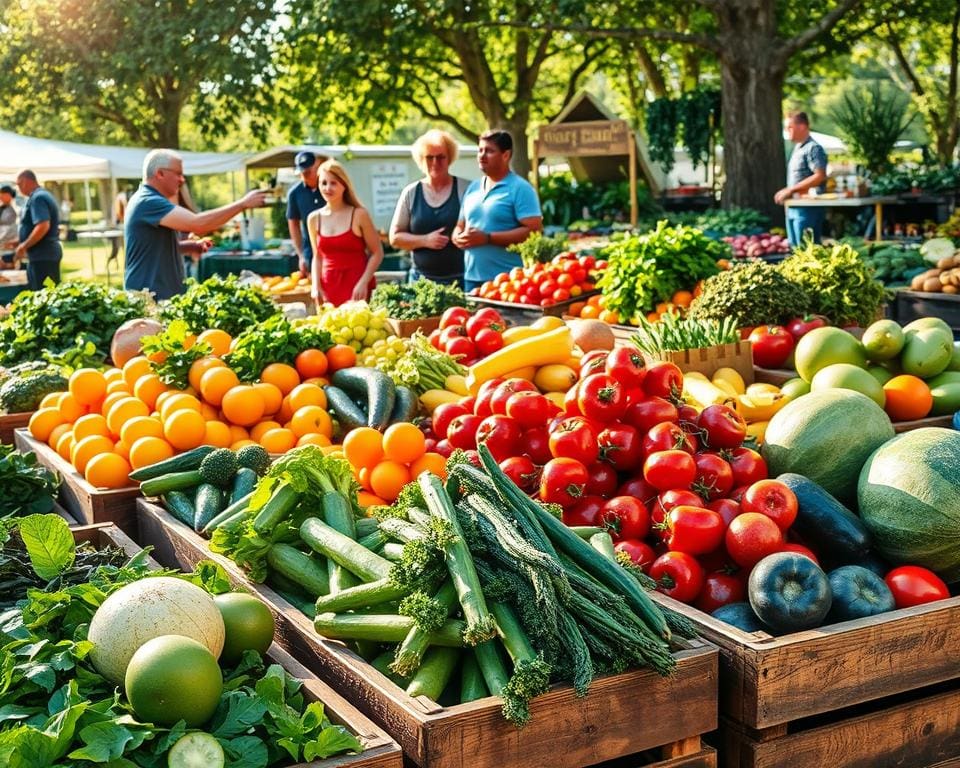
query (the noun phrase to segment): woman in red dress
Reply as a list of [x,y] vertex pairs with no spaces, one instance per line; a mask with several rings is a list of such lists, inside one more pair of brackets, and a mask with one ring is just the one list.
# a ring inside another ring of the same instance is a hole
[[344,166],[331,158],[319,166],[319,190],[327,205],[309,214],[307,223],[314,255],[312,267],[312,296],[317,303],[328,302],[336,306],[352,300],[366,300],[375,286],[374,274],[383,260],[383,248],[377,231],[367,210],[360,204]]

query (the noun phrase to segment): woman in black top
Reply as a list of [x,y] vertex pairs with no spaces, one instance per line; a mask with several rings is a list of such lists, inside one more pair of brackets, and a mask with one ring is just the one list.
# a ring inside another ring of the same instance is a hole
[[450,175],[449,168],[457,157],[457,146],[452,136],[441,130],[432,130],[417,139],[412,148],[413,157],[425,174],[424,178],[409,185],[401,192],[390,228],[390,243],[395,247],[412,252],[413,266],[410,277],[411,281],[424,277],[433,281],[448,284],[456,282],[462,285],[464,269],[463,252],[450,241],[450,236],[459,218],[460,203],[469,181]]

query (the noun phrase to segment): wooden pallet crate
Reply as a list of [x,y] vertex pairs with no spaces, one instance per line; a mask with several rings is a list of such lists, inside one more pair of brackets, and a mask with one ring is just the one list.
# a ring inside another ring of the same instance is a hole
[[75,468],[48,445],[33,438],[26,429],[18,429],[15,433],[15,446],[22,452],[35,454],[39,463],[58,473],[61,479],[58,500],[65,510],[83,524],[113,523],[129,533],[135,531],[135,501],[141,494],[137,485],[121,489],[99,489],[88,482]]
[[[863,706],[887,710],[896,696],[925,697],[924,689],[943,683],[960,687],[960,597],[777,637],[761,632],[747,633],[693,608],[658,594],[653,599],[691,619],[702,636],[720,648],[719,710],[725,734],[732,729],[761,744],[789,736],[819,717],[841,721],[850,716],[851,707]],[[721,741],[720,765],[741,768],[755,765],[738,757],[731,758]],[[792,765],[902,765],[881,762],[815,763],[796,762]],[[872,749],[868,739],[859,749]],[[875,755],[882,755],[882,744]],[[852,755],[858,753],[849,745]]]
[[[291,764],[288,768],[402,768],[402,753],[398,745],[383,731],[351,705],[338,693],[307,669],[278,644],[274,643],[264,656],[268,664],[279,664],[291,675],[301,681],[304,698],[309,702],[318,701],[323,703],[326,716],[335,724],[342,725],[352,732],[363,744],[364,750],[360,754],[338,756],[306,763]],[[142,552],[142,547],[136,543],[117,526],[110,524],[75,527],[72,531],[76,543],[91,542],[98,548],[112,545],[122,548],[127,555],[132,557]],[[150,557],[147,564],[156,570],[162,566]]]
[[[210,552],[207,541],[154,504],[141,499],[137,506],[140,541],[153,546],[156,558],[168,566],[188,567],[201,559],[211,559],[223,566],[236,586],[242,585],[269,604],[277,619],[280,642],[306,665],[333,686],[400,743],[408,760],[424,768],[516,768],[548,765],[554,768],[579,768],[653,749],[656,760],[634,765],[655,768],[715,765],[715,753],[701,742],[701,735],[715,728],[716,720],[717,650],[707,643],[693,641],[689,650],[677,652],[677,671],[666,679],[647,669],[596,679],[586,697],[577,699],[570,687],[558,686],[531,702],[531,723],[519,730],[502,718],[499,699],[494,697],[445,708],[423,697],[414,699],[338,641],[324,639],[315,632],[311,620],[265,585],[251,584],[237,564]],[[656,717],[642,717],[643,712],[656,712]]]
[[27,427],[34,412],[27,412],[4,414],[0,415],[0,443],[5,444],[13,444],[15,431],[18,429]]

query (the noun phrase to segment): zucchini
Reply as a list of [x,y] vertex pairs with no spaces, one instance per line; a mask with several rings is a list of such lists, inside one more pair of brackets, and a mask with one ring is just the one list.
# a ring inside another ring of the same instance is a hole
[[190,471],[198,469],[203,458],[216,449],[212,446],[200,446],[165,460],[137,469],[130,473],[130,479],[140,482],[172,473]]
[[203,483],[198,487],[195,499],[195,517],[192,525],[195,531],[203,530],[207,523],[225,509],[225,494],[217,486],[207,483]]
[[[357,539],[353,510],[349,501],[336,491],[328,491],[321,497],[321,506],[325,521],[330,527],[353,540]],[[357,579],[347,570],[341,567],[335,560],[328,558],[327,567],[330,577],[330,593],[336,593],[357,585]]]
[[354,524],[357,538],[362,538],[379,530],[379,520],[373,517],[363,517],[355,520]]
[[424,696],[433,701],[438,700],[452,677],[461,653],[459,649],[439,646],[430,648],[425,655],[421,664],[406,689],[406,693],[411,697]]
[[354,367],[337,370],[332,376],[331,382],[334,387],[338,387],[348,394],[367,402],[367,416],[366,425],[381,430],[388,426],[396,397],[396,387],[391,378],[381,371],[371,368]]
[[376,581],[387,577],[392,567],[389,561],[367,550],[357,542],[332,528],[318,518],[306,518],[300,526],[300,538],[313,550],[336,562],[366,582]]
[[368,420],[366,415],[350,398],[341,388],[328,385],[323,387],[330,411],[333,412],[344,433],[358,427],[366,426]]
[[251,493],[232,503],[212,519],[201,529],[201,533],[205,535],[210,535],[214,529],[234,521],[246,515],[249,504],[253,494]]
[[329,574],[323,562],[304,553],[289,544],[278,543],[273,545],[267,553],[266,561],[270,569],[284,579],[296,585],[314,599],[329,594]]
[[229,502],[232,505],[241,499],[254,491],[258,480],[258,476],[254,470],[247,467],[239,467],[233,481]]
[[419,401],[417,396],[412,389],[401,385],[395,387],[395,397],[393,407],[389,419],[389,423],[406,422],[412,422],[419,412]]
[[[315,616],[314,623],[316,631],[321,635],[330,639],[351,640],[370,640],[383,643],[401,643],[415,624],[414,619],[405,616],[394,614],[387,615],[355,613],[340,614],[322,613]],[[464,622],[449,618],[438,631],[429,634],[429,645],[459,648],[463,646],[462,634],[465,627]]]
[[191,499],[186,493],[177,490],[173,490],[168,493],[163,495],[162,500],[166,508],[174,518],[183,523],[192,527],[193,525],[196,513],[195,508]]
[[798,514],[791,528],[813,549],[839,564],[858,564],[870,552],[871,542],[869,531],[860,519],[828,492],[812,480],[794,473],[784,473],[775,478],[789,487],[797,497]]
[[253,522],[254,529],[259,533],[271,533],[293,510],[299,502],[300,496],[298,492],[291,487],[289,483],[284,481],[279,483],[266,503],[259,509]]
[[463,656],[463,661],[461,669],[461,685],[460,702],[465,703],[487,697],[489,694],[478,662],[474,652],[466,652]]
[[165,474],[142,482],[139,489],[143,495],[149,497],[155,497],[163,495],[175,490],[185,491],[189,489],[194,489],[202,483],[199,471],[192,470]]

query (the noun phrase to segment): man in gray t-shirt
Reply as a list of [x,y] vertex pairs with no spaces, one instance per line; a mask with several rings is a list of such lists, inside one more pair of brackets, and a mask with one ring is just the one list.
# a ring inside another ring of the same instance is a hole
[[[776,203],[781,204],[796,195],[806,194],[813,190],[822,194],[826,177],[827,156],[825,150],[811,137],[808,116],[803,112],[791,112],[784,123],[787,136],[795,144],[788,163],[787,186],[777,192],[774,197]],[[823,208],[789,206],[785,218],[790,246],[799,246],[805,231],[809,230],[815,242],[820,243],[824,212]]]
[[168,298],[183,291],[184,268],[178,245],[178,232],[186,232],[201,235],[214,231],[243,210],[263,206],[266,192],[255,190],[234,202],[216,209],[197,213],[174,203],[184,181],[182,157],[174,150],[156,149],[148,153],[144,160],[142,185],[126,204],[124,227],[126,248],[124,286],[128,290],[150,289],[158,300]]

